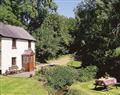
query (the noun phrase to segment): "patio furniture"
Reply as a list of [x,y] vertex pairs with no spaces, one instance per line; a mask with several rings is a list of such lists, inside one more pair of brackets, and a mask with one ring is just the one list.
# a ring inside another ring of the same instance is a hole
[[117,84],[116,86],[117,82],[116,78],[108,77],[110,78],[104,79],[106,78],[96,79],[95,84],[95,88],[96,90],[97,86],[102,86],[107,90],[108,90],[108,86],[113,85],[115,85],[117,89]]

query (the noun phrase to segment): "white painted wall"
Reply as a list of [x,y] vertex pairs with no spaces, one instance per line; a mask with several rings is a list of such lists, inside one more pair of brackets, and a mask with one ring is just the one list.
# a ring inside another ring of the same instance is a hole
[[[16,57],[16,64],[19,68],[20,70],[22,66],[22,55],[24,52],[24,50],[28,50],[28,42],[29,41],[25,40],[16,39],[16,49],[12,49],[12,39],[10,38],[3,38],[2,36],[1,43],[1,65],[2,73],[5,73],[6,69],[7,71],[10,66],[11,68],[12,62],[12,57]],[[35,53],[35,42],[31,42],[31,48]]]

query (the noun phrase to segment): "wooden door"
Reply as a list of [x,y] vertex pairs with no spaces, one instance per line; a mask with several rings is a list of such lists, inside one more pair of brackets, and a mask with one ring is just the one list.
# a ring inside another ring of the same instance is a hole
[[25,56],[26,55],[22,56],[22,67],[26,68],[25,69],[25,71],[33,71],[34,69],[34,55],[29,55]]
[[30,70],[29,69],[27,63],[28,65],[28,56],[23,55],[22,58],[22,66],[25,70],[26,71]]
[[33,67],[32,56],[29,56],[29,60],[28,67],[28,71],[32,71],[33,69]]

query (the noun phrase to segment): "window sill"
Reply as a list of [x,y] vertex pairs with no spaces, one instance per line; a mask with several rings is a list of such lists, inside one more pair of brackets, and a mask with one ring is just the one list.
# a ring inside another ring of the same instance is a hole
[[28,47],[28,49],[31,49],[31,47]]
[[12,47],[12,49],[18,49],[16,47]]

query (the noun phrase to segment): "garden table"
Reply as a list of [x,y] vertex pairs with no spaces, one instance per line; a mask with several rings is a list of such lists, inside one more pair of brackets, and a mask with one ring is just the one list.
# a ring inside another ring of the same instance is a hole
[[113,85],[115,85],[117,82],[116,78],[108,77],[110,78],[104,79],[106,78],[96,79],[95,84],[95,88],[97,88],[97,86],[104,86],[104,88],[108,90],[108,86]]

